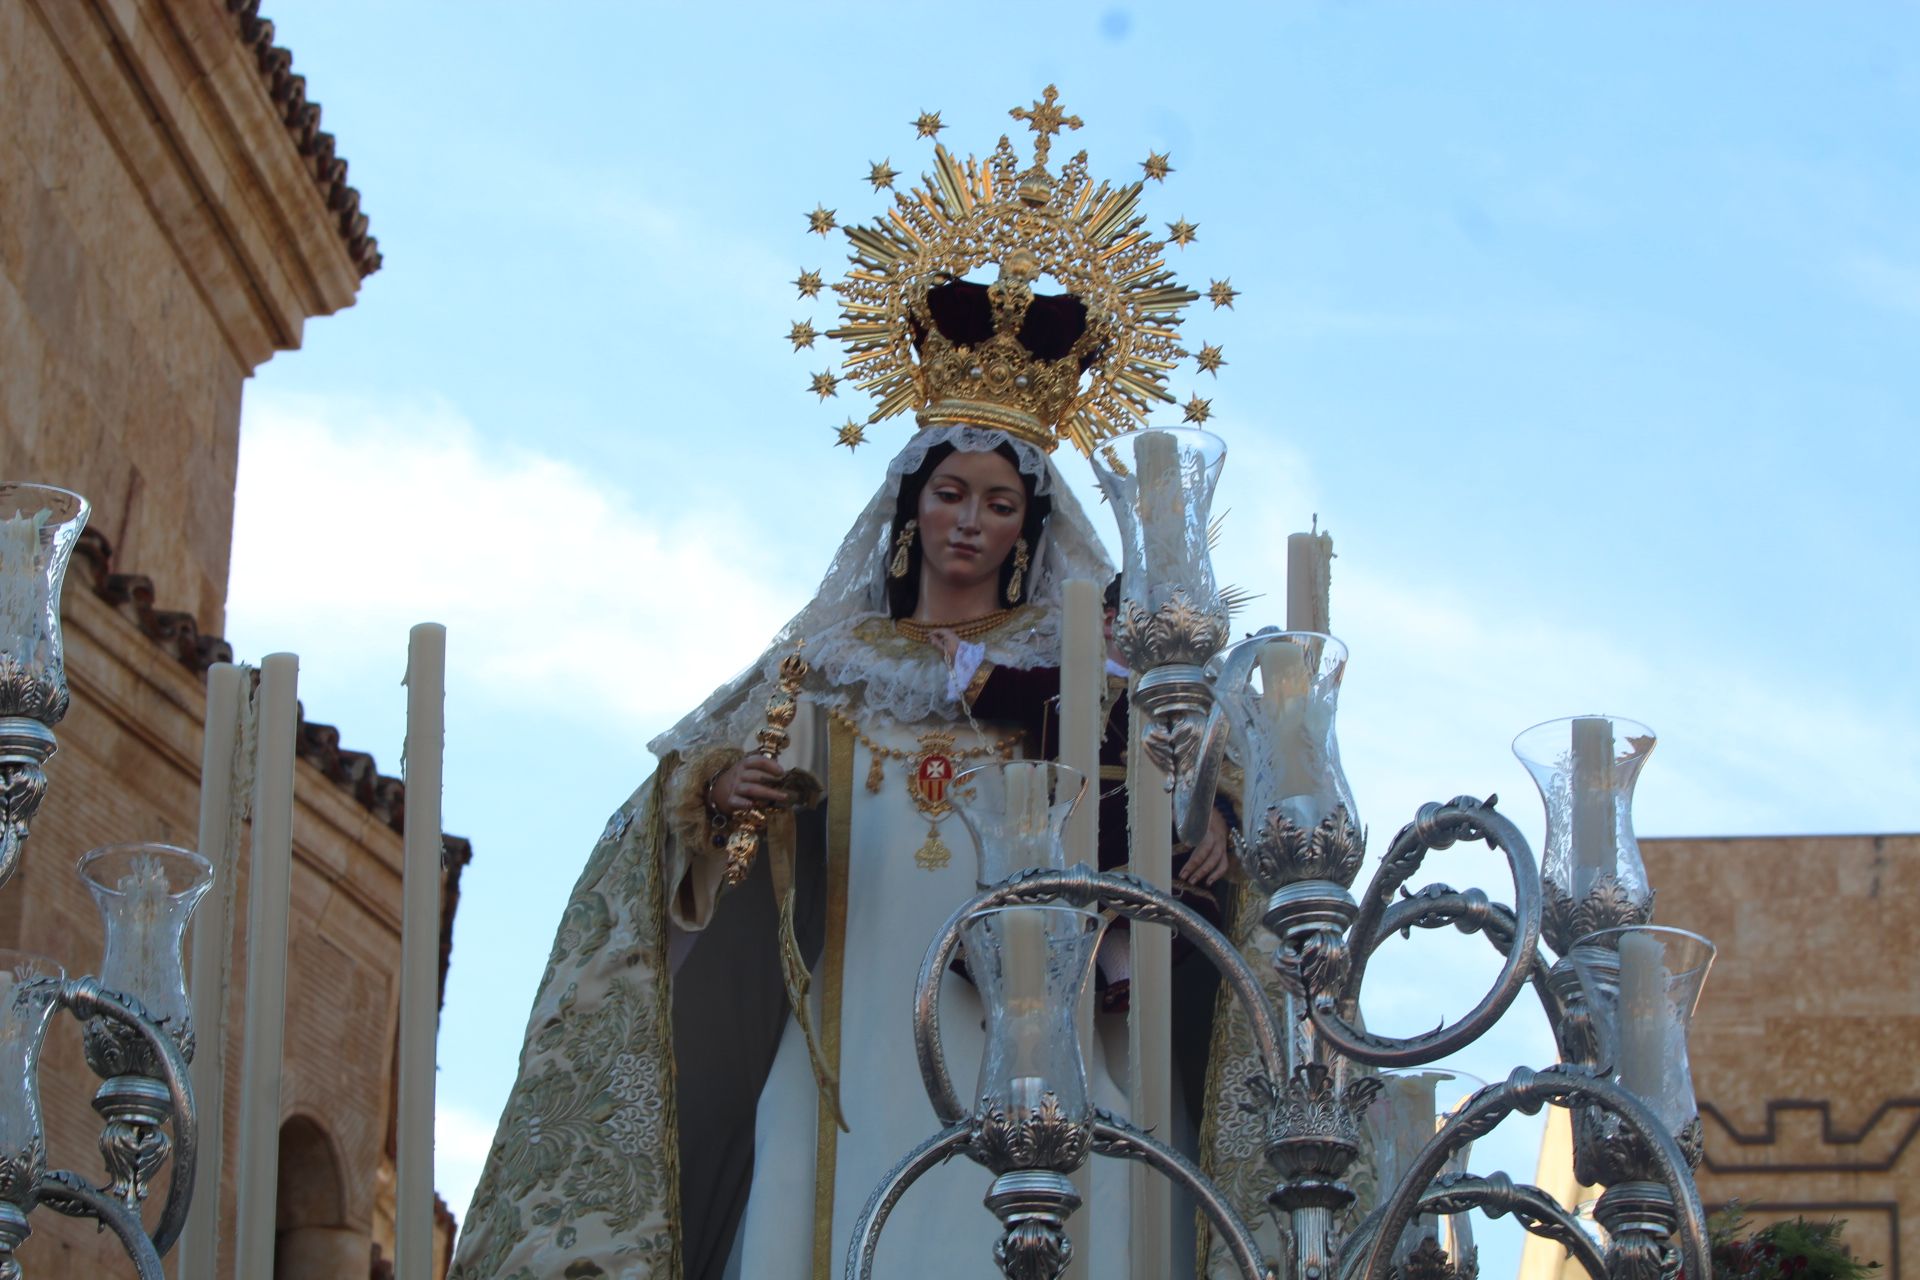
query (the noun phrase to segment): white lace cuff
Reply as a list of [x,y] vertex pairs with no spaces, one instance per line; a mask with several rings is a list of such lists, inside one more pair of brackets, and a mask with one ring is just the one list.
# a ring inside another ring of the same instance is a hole
[[959,642],[957,650],[947,673],[946,695],[949,702],[963,702],[975,677],[986,655],[986,647],[983,643],[963,640]]

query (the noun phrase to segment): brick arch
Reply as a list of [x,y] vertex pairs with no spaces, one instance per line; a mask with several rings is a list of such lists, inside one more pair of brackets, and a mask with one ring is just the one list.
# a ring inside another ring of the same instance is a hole
[[312,1117],[298,1113],[284,1122],[280,1130],[276,1195],[276,1238],[273,1280],[318,1280],[365,1274],[370,1264],[370,1244],[365,1235],[347,1225],[345,1181],[338,1146],[324,1124]]

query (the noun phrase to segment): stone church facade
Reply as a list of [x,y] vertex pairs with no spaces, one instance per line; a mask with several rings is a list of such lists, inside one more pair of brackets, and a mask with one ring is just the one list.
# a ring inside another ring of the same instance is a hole
[[1738,1199],[1755,1225],[1793,1216],[1846,1219],[1845,1239],[1858,1257],[1882,1263],[1881,1280],[1897,1280],[1920,1263],[1920,1031],[1920,834],[1642,840],[1650,881],[1660,887],[1655,919],[1712,937],[1719,949],[1690,1035],[1691,1062],[1704,1125],[1705,1155],[1698,1177],[1702,1198],[1710,1208]]
[[[87,848],[125,840],[195,841],[205,668],[232,655],[222,642],[243,382],[274,353],[298,349],[306,321],[345,309],[382,260],[342,158],[256,0],[0,0],[0,475],[76,489],[93,502],[93,522],[70,571],[63,609],[73,703],[47,771],[51,787],[15,880],[0,891],[0,944],[50,954],[76,975],[98,969],[101,925],[72,865]],[[301,721],[275,1277],[380,1277],[392,1252],[393,1100],[404,786],[363,754],[342,750],[334,729]],[[77,1025],[65,1019],[52,1030],[40,1072],[51,1162],[98,1176],[97,1127]],[[132,1274],[111,1235],[42,1210],[20,1255],[27,1273],[44,1280]],[[231,1276],[239,1088],[230,1074],[224,1098],[199,1100],[225,1109],[222,1278]],[[244,940],[238,940],[227,1036],[229,1065],[239,1062]],[[449,928],[467,846],[450,838],[445,903]],[[453,1221],[441,1207],[439,1274]]]

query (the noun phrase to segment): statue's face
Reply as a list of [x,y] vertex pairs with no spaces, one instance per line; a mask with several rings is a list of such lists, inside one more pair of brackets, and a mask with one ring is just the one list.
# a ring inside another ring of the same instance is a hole
[[954,452],[938,465],[921,492],[918,515],[922,552],[922,571],[962,588],[997,579],[1021,532],[1028,502],[1025,486],[1015,466],[998,452]]

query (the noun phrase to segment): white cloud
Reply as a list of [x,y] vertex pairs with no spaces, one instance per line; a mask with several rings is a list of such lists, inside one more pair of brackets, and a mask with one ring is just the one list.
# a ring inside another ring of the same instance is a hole
[[552,715],[658,723],[690,706],[687,690],[713,688],[749,660],[805,596],[794,584],[758,574],[751,537],[725,520],[671,501],[650,512],[635,503],[645,478],[594,475],[553,455],[483,441],[454,408],[440,401],[395,405],[258,394],[250,399],[240,465],[230,604],[235,632],[293,636],[316,665],[359,671],[376,661],[397,680],[407,627],[431,619],[449,627],[449,683],[470,696]]
[[466,1109],[441,1101],[436,1104],[434,1122],[434,1186],[462,1227],[492,1141],[494,1130],[493,1118],[479,1116]]

